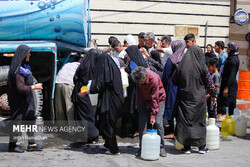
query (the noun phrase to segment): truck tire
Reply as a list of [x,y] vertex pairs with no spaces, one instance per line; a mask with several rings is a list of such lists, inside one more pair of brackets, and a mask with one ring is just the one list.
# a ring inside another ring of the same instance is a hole
[[9,70],[9,66],[0,66],[0,86],[8,85],[7,84],[8,74]]
[[[0,66],[0,97],[5,94],[7,93],[7,83],[9,68],[9,66]],[[33,91],[32,92],[34,96],[36,111],[36,116],[42,115],[41,114],[43,107],[43,95],[41,90],[37,90],[37,89]],[[33,81],[33,85],[34,84],[38,83],[36,79],[34,77]],[[2,102],[0,101],[0,103],[8,104],[8,102]],[[0,100],[4,99],[7,99],[5,98],[0,98]],[[0,109],[1,111],[1,107]],[[6,110],[6,107],[5,108]],[[6,111],[5,112],[6,114]]]

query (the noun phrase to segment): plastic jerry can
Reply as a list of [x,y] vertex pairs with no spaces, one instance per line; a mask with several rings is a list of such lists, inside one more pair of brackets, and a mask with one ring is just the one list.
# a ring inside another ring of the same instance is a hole
[[232,121],[232,116],[226,116],[226,119],[222,121],[221,130],[221,135],[226,136],[232,136],[234,133],[234,128],[235,124],[233,120]]
[[155,160],[159,159],[160,149],[160,137],[157,133],[157,130],[155,129],[149,129],[148,128],[147,133],[144,134],[142,138],[141,151],[141,158],[145,160]]
[[214,150],[219,149],[220,137],[220,133],[219,129],[215,124],[215,118],[209,118],[209,125],[207,127],[206,143],[206,145],[209,149],[210,150]]
[[246,136],[247,126],[247,121],[242,117],[238,117],[240,118],[236,119],[235,124],[235,134],[236,136],[240,136],[241,137]]

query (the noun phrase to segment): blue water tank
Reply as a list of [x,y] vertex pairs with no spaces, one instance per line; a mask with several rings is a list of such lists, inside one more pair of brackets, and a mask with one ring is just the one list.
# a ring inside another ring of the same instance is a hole
[[86,47],[87,41],[87,22],[88,16],[87,12],[88,2],[87,0],[52,0],[48,1],[42,0],[31,1],[23,0],[17,1],[0,1],[0,40],[4,41],[31,40],[54,40],[61,41],[80,46]]

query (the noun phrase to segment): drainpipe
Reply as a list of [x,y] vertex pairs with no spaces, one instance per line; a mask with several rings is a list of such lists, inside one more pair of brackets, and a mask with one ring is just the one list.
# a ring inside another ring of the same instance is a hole
[[206,51],[207,39],[207,35],[208,25],[208,21],[206,22],[205,33],[204,46],[204,54]]

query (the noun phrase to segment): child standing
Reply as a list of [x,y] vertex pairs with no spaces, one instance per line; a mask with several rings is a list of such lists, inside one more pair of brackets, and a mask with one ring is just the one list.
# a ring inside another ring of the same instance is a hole
[[[214,58],[211,58],[208,63],[208,69],[211,74],[211,77],[215,86],[216,90],[216,95],[218,95],[219,89],[220,78],[220,74],[217,69],[218,65],[218,60],[215,56]],[[206,97],[207,101],[208,115],[209,118],[216,118],[216,111],[215,113],[216,104],[213,104],[212,100],[211,102],[211,98],[209,94],[207,94]]]

